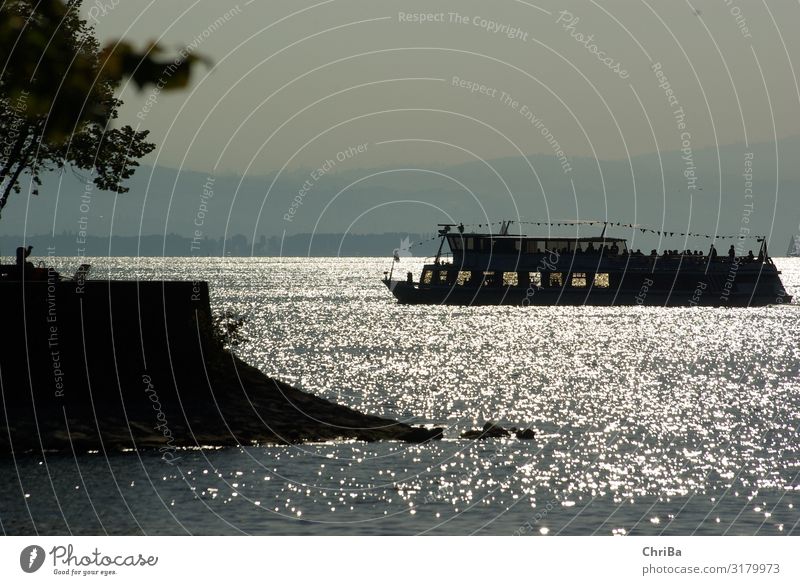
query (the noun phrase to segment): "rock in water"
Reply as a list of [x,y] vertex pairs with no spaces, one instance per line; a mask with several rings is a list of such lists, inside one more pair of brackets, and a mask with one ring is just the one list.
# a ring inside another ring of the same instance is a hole
[[432,440],[439,440],[442,438],[444,429],[440,428],[430,428],[417,427],[411,429],[406,433],[400,436],[399,439],[410,443],[420,443]]
[[461,438],[470,439],[499,438],[509,437],[510,433],[490,420],[489,422],[485,423],[481,430],[475,430],[467,431],[461,435]]
[[535,438],[535,431],[531,429],[518,430],[515,426],[507,430],[501,427],[492,421],[487,421],[481,430],[472,430],[462,433],[461,438],[473,440],[477,439],[492,438],[499,438],[510,437],[513,431],[517,439],[524,440],[531,440]]
[[521,440],[531,440],[535,438],[535,432],[529,428],[524,430],[516,432],[516,437]]

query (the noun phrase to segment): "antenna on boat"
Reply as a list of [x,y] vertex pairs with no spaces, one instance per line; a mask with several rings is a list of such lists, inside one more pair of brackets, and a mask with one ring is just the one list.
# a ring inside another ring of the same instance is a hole
[[435,264],[439,264],[441,253],[446,236],[450,231],[451,227],[453,227],[457,224],[437,224],[440,229],[439,229],[438,233],[441,239],[437,253],[435,259]]

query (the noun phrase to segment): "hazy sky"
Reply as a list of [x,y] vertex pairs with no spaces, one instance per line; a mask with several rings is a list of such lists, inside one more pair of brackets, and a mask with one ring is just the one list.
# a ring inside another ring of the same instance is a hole
[[[95,21],[98,35],[104,40],[122,37],[140,46],[154,39],[173,51],[194,44],[193,51],[213,59],[211,68],[200,66],[189,90],[172,94],[124,89],[123,121],[149,129],[159,146],[148,162],[194,170],[262,174],[282,168],[315,168],[339,155],[337,169],[445,163],[528,154],[549,154],[568,165],[572,157],[620,158],[659,150],[698,149],[722,145],[768,142],[800,134],[800,97],[797,79],[800,62],[800,41],[792,24],[800,22],[798,2],[639,0],[584,2],[521,1],[314,1],[126,0],[115,7],[85,2],[84,11]],[[368,145],[348,159],[343,153],[360,143]]]
[[[143,48],[156,40],[171,55],[187,50],[211,59],[211,66],[199,65],[188,89],[176,92],[123,87],[121,121],[149,130],[157,148],[130,182],[131,192],[119,197],[97,193],[87,214],[82,203],[86,187],[69,172],[52,177],[45,188],[59,197],[15,197],[7,209],[0,229],[31,234],[79,230],[101,235],[111,233],[247,234],[250,239],[308,232],[427,231],[439,221],[485,222],[506,218],[536,220],[605,218],[684,232],[765,234],[783,250],[790,235],[800,230],[800,94],[798,90],[800,5],[797,1],[713,0],[607,0],[572,2],[505,0],[482,1],[220,0],[87,0],[83,8],[103,42],[119,38]],[[685,249],[686,241],[659,244]],[[614,235],[640,237],[639,229]]]

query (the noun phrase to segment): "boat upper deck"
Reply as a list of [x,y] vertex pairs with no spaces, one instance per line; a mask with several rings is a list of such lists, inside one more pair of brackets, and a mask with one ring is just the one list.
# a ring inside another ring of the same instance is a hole
[[610,270],[700,270],[704,271],[729,270],[732,263],[747,270],[771,262],[763,247],[754,251],[736,250],[733,245],[723,254],[719,253],[712,243],[707,250],[668,250],[643,252],[639,250],[629,250],[625,238],[601,236],[568,238],[562,237],[542,237],[522,235],[503,235],[480,233],[450,233],[441,235],[446,236],[452,255],[438,255],[435,264],[451,263],[468,269],[481,267],[485,270],[539,269],[543,266],[553,269],[568,266],[575,270],[588,266]]
[[447,235],[448,245],[453,253],[474,252],[478,253],[489,252],[496,254],[533,254],[551,252],[566,253],[578,251],[583,252],[601,250],[605,245],[609,250],[614,247],[618,253],[627,250],[627,242],[626,238],[603,237],[581,237],[575,238],[553,237],[531,237],[524,235],[502,235],[479,233],[456,233]]

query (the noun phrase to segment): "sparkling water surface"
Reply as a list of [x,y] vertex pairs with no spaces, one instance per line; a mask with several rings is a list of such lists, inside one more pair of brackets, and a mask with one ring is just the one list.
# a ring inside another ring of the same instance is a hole
[[[290,534],[797,534],[800,499],[800,304],[748,309],[623,307],[455,307],[398,305],[380,280],[389,263],[385,258],[313,258],[143,259],[92,258],[94,276],[209,280],[214,310],[230,309],[247,317],[240,356],[266,373],[324,397],[371,414],[446,428],[443,441],[423,445],[347,442],[184,451],[179,466],[166,465],[156,453],[85,453],[0,459],[0,522],[5,533]],[[489,420],[537,431],[536,439],[463,440],[457,437]],[[789,294],[800,297],[800,259],[776,259]],[[55,263],[69,274],[80,264],[76,258],[60,258]],[[419,272],[420,262],[406,258],[395,270]]]

